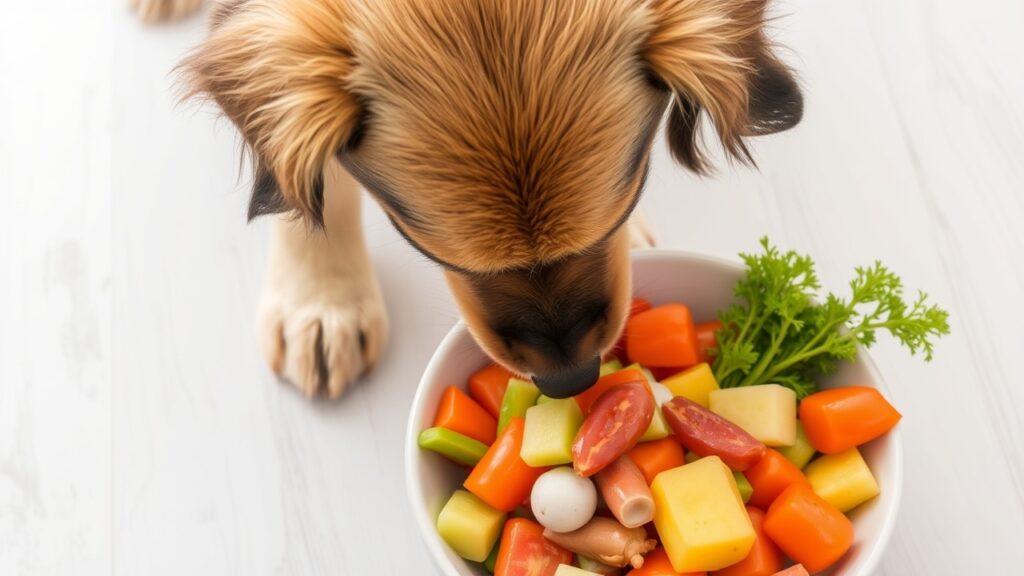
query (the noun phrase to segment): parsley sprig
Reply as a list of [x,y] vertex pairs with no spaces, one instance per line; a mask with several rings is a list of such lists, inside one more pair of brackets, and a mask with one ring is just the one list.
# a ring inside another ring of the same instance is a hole
[[868,347],[875,343],[878,330],[886,330],[914,354],[923,353],[926,361],[932,360],[934,339],[949,333],[948,312],[927,301],[927,295],[921,291],[912,302],[904,300],[902,281],[877,260],[872,266],[855,268],[856,276],[850,283],[851,294],[848,300],[829,293],[821,304],[814,300],[820,285],[811,258],[793,251],[781,252],[764,237],[761,241],[763,254],[740,254],[747,267],[747,275],[737,283],[734,293],[738,301],[719,314],[723,327],[718,333],[719,346],[714,364],[714,371],[721,388],[776,383],[793,389],[800,399],[816,390],[815,378],[835,371],[840,361],[854,359],[858,345]]

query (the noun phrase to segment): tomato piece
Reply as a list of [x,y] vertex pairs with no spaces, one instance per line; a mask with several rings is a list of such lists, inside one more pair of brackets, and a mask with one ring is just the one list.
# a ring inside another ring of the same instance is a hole
[[521,459],[520,454],[522,446],[525,423],[523,417],[516,417],[511,419],[506,427],[474,468],[464,483],[464,487],[492,507],[505,512],[511,512],[528,497],[537,478],[550,468],[532,468]]
[[680,304],[670,304],[657,307],[638,314],[627,321],[626,330],[626,351],[630,360],[649,367],[676,367],[685,368],[697,364],[699,360],[695,327],[689,308]]
[[753,488],[753,492],[749,501],[751,505],[761,509],[767,509],[779,494],[794,483],[809,483],[801,471],[780,453],[772,449],[768,449],[760,460],[745,471],[744,475]]
[[653,397],[646,385],[636,382],[628,382],[613,387],[600,396],[592,406],[573,442],[572,451],[574,468],[582,477],[588,477],[598,472],[636,445],[653,418],[655,406]]
[[777,572],[771,576],[810,576],[810,575],[804,566],[800,564],[796,564],[778,572]]
[[644,374],[640,370],[632,369],[622,369],[599,378],[590,388],[574,397],[577,404],[584,415],[588,414],[594,402],[608,390],[616,386],[629,382],[636,382],[647,386],[647,380]]
[[854,534],[853,526],[849,519],[836,508],[814,493],[809,484],[795,483],[778,496],[767,512],[764,523],[764,531],[786,555],[804,566],[809,572],[814,573],[824,570],[841,558],[852,545]]
[[543,537],[543,526],[524,518],[515,518],[507,521],[504,528],[494,572],[494,576],[554,576],[560,564],[572,564],[573,554]]
[[630,457],[642,472],[648,485],[652,483],[656,475],[663,471],[684,465],[685,461],[684,450],[675,438],[668,437],[660,440],[637,444],[629,453]]
[[678,367],[675,366],[671,367],[652,367],[648,368],[656,381],[661,382],[661,381],[684,371],[689,368],[683,367]]
[[713,455],[719,456],[726,465],[737,471],[744,471],[757,462],[765,453],[766,446],[738,426],[705,408],[697,403],[680,396],[662,405],[663,413],[668,424],[681,444],[688,450],[701,457]]
[[445,390],[440,401],[433,425],[453,431],[488,445],[494,442],[497,431],[497,420],[461,390],[453,386]]
[[477,402],[495,418],[499,416],[500,408],[509,380],[515,376],[512,372],[497,364],[490,364],[472,375],[469,379],[467,387],[470,395]]
[[743,560],[724,569],[713,572],[713,576],[771,576],[783,567],[784,557],[776,545],[768,538],[763,529],[765,513],[759,509],[747,505],[746,509],[756,534],[756,539],[748,555]]
[[874,439],[886,433],[900,421],[901,415],[881,394],[877,389],[864,386],[852,386],[821,391],[806,397],[801,402],[799,409],[801,423],[808,438],[815,449],[826,454],[839,453]]
[[722,323],[717,320],[709,322],[701,323],[695,326],[698,351],[699,361],[711,364],[714,362],[715,355],[710,352],[718,347],[717,337],[717,333],[722,327]]
[[640,568],[634,569],[627,573],[627,576],[706,576],[707,572],[692,572],[682,573],[675,571],[664,549],[660,546],[644,557],[644,565]]

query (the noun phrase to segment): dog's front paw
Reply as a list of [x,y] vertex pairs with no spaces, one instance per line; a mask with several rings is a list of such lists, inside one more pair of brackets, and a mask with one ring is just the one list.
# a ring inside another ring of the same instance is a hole
[[202,4],[202,0],[129,0],[131,8],[139,14],[143,21],[149,23],[182,19],[196,12]]

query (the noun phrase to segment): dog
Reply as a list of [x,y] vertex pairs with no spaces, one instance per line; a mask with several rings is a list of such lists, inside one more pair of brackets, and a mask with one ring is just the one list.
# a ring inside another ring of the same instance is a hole
[[[703,136],[713,132],[729,160],[753,164],[745,139],[787,129],[800,121],[804,101],[791,71],[778,59],[764,33],[766,0],[226,0],[213,7],[210,34],[179,66],[187,97],[211,99],[238,128],[253,161],[254,179],[249,218],[274,214],[273,235],[259,324],[262,346],[272,370],[308,394],[338,397],[378,360],[387,339],[389,320],[360,229],[361,186],[378,202],[399,233],[417,250],[441,267],[465,321],[479,345],[498,363],[535,382],[543,394],[560,399],[582,392],[596,380],[601,357],[615,344],[627,316],[631,293],[629,248],[652,240],[634,211],[644,186],[653,139],[667,112],[667,142],[676,161],[701,174],[712,170]],[[195,7],[193,0],[140,0],[152,15],[180,15]]]

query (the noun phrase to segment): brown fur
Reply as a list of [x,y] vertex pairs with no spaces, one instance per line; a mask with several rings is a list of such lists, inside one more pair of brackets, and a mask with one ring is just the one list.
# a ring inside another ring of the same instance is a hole
[[[668,140],[677,158],[697,171],[708,168],[699,139],[699,119],[706,113],[730,156],[750,160],[742,137],[786,128],[799,118],[799,91],[786,71],[771,54],[762,34],[765,0],[394,0],[234,0],[218,10],[210,37],[182,65],[193,94],[210,95],[239,128],[258,162],[254,213],[290,208],[316,222],[323,207],[321,177],[326,162],[335,155],[380,202],[401,233],[423,252],[446,266],[453,291],[477,339],[495,357],[523,373],[558,370],[609,348],[621,327],[629,294],[626,234],[619,228],[639,196],[653,134],[669,100],[673,101]],[[537,335],[507,329],[518,314],[547,329],[547,344],[527,343]],[[589,326],[579,325],[565,304],[580,298],[594,303]]]

